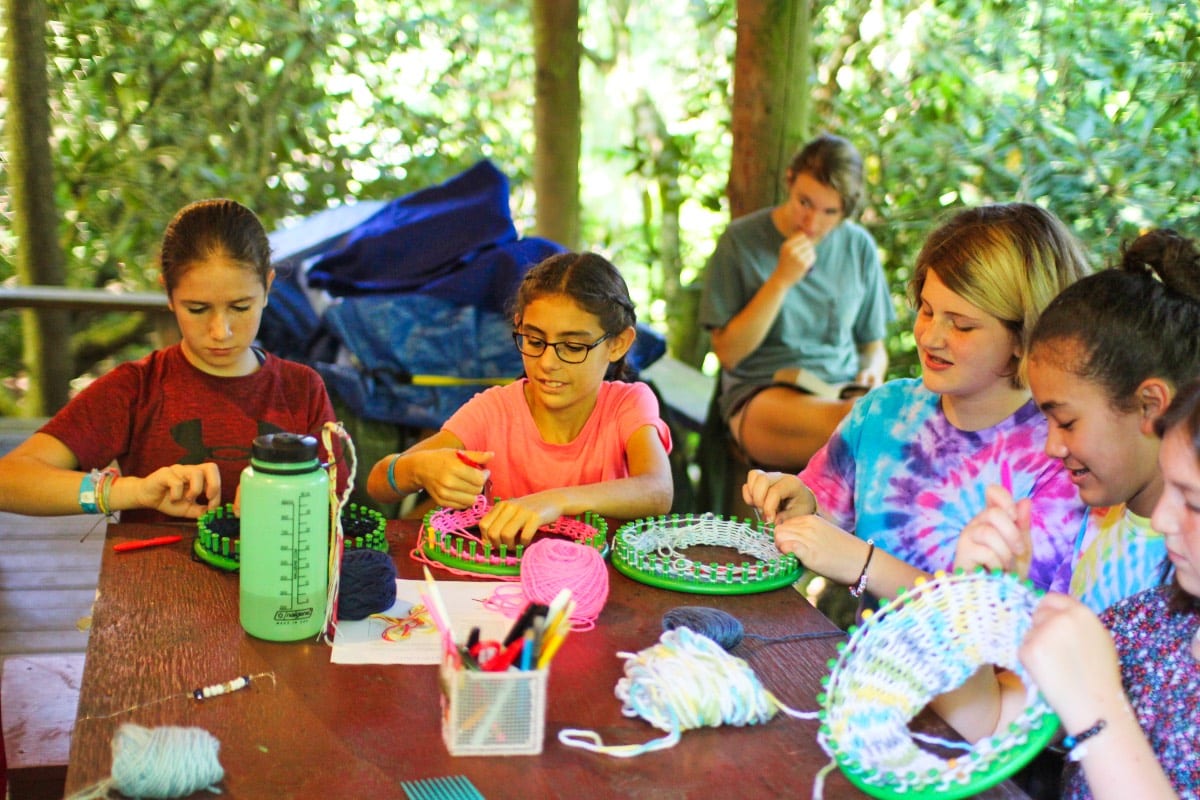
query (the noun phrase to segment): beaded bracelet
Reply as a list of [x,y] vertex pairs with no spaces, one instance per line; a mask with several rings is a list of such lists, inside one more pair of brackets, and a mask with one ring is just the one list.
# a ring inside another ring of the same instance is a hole
[[849,587],[849,592],[853,597],[858,598],[862,596],[866,589],[868,578],[867,573],[873,554],[875,547],[873,539],[867,539],[868,548],[868,553],[860,574],[854,585]]
[[1078,734],[1065,736],[1061,745],[1068,750],[1068,759],[1073,762],[1078,762],[1085,756],[1087,751],[1086,742],[1096,736],[1106,727],[1105,719],[1099,719],[1095,724]]

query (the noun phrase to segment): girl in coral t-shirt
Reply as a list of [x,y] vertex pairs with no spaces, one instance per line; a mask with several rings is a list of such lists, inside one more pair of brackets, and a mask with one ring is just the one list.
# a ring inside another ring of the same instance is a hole
[[480,521],[480,531],[490,540],[504,543],[529,542],[538,528],[564,516],[590,511],[621,520],[666,513],[672,503],[673,489],[669,461],[670,433],[660,416],[656,398],[645,384],[605,379],[623,374],[625,357],[635,340],[635,309],[622,276],[610,262],[595,253],[566,253],[552,256],[529,271],[518,290],[513,314],[514,342],[523,356],[525,377],[509,385],[483,391],[458,410],[437,433],[401,453],[386,456],[375,464],[368,481],[368,492],[379,502],[393,502],[408,494],[424,489],[439,506],[462,509],[471,506],[490,479],[490,495],[501,498]]

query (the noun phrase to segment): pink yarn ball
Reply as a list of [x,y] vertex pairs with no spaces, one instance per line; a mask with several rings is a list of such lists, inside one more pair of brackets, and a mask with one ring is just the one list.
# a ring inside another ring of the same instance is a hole
[[536,541],[525,549],[520,565],[520,580],[525,600],[548,605],[563,588],[569,588],[576,605],[572,618],[575,630],[585,630],[593,627],[607,600],[609,589],[608,571],[604,558],[594,547],[562,539],[549,538]]

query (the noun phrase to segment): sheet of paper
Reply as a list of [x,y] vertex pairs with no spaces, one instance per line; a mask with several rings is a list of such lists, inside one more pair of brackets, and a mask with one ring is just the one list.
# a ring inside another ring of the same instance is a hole
[[[363,620],[339,622],[331,654],[331,662],[338,664],[440,664],[442,655],[440,635],[427,617],[413,617],[414,606],[422,605],[421,593],[428,590],[424,580],[405,580],[397,579],[397,601],[386,611]],[[461,643],[465,641],[471,628],[478,625],[482,639],[502,639],[514,621],[500,611],[488,608],[482,603],[498,589],[518,611],[523,602],[519,583],[498,581],[494,582],[438,580],[436,584],[446,605],[456,640]]]

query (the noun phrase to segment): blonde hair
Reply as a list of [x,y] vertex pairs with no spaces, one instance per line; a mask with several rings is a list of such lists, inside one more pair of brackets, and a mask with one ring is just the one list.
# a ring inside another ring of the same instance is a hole
[[1018,341],[1021,355],[1014,363],[1010,379],[1014,388],[1026,387],[1024,367],[1032,332],[1042,311],[1062,290],[1089,272],[1087,260],[1077,240],[1054,214],[1029,203],[988,204],[956,212],[927,238],[920,252],[907,290],[914,307],[918,306],[925,281],[931,270],[949,290],[1001,321]]

